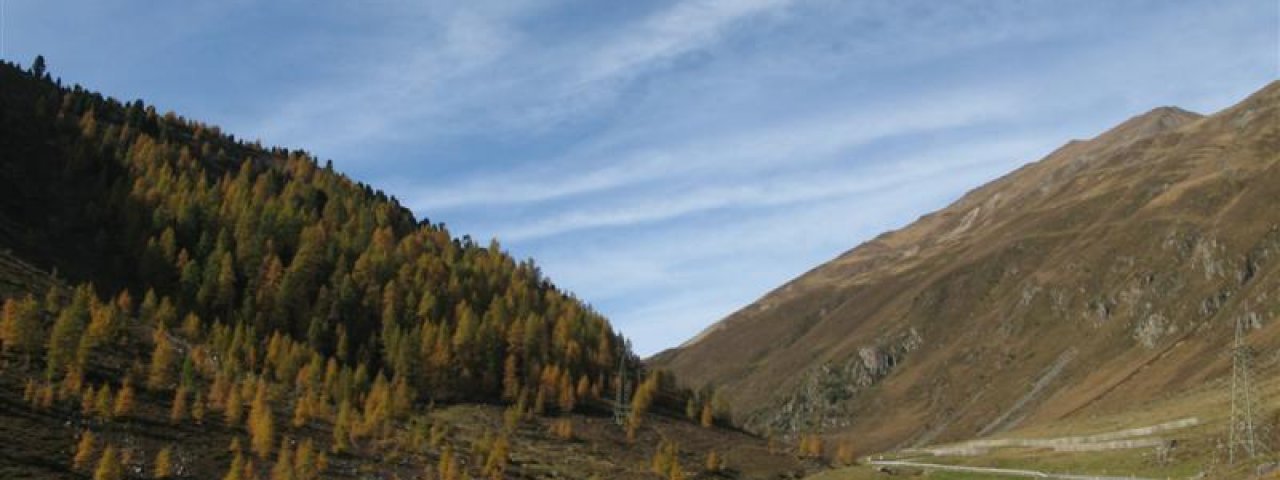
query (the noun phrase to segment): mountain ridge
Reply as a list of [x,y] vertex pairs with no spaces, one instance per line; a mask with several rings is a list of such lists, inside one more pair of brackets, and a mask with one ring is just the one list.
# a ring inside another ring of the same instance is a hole
[[[651,366],[671,369],[683,380],[720,386],[752,428],[785,432],[824,431],[833,435],[853,435],[875,449],[968,437],[1005,427],[986,427],[998,418],[1036,420],[1078,413],[1087,406],[1109,406],[1098,398],[1146,398],[1123,387],[1131,366],[1150,365],[1143,352],[1164,350],[1219,315],[1248,313],[1234,297],[1217,300],[1227,268],[1239,268],[1241,250],[1270,251],[1269,233],[1279,219],[1256,207],[1275,194],[1264,179],[1275,175],[1276,119],[1280,82],[1273,82],[1237,104],[1207,117],[1175,107],[1155,107],[1087,140],[1072,141],[900,229],[880,235],[791,280],[705,330],[688,343],[649,358]],[[1157,376],[1170,384],[1206,378],[1223,367],[1215,356],[1208,371],[1190,366],[1192,358],[1174,355],[1166,368],[1194,373],[1180,381],[1177,375]],[[1056,372],[1032,398],[1017,384],[1035,383],[1047,372]],[[1168,291],[1202,298],[1212,306],[1187,305]],[[1064,346],[1036,345],[1035,335],[1071,340]],[[1168,264],[1195,259],[1209,275]],[[1096,365],[1093,355],[1119,356],[1123,365]],[[1193,337],[1204,348],[1222,343],[1219,334]],[[955,388],[955,381],[996,384],[985,388]],[[996,412],[1022,404],[1023,412]]]

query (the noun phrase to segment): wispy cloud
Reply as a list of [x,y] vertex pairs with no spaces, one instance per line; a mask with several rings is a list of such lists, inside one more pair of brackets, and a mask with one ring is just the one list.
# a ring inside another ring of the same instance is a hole
[[517,224],[501,229],[503,238],[515,241],[569,233],[590,228],[625,226],[651,223],[715,209],[751,209],[804,203],[835,197],[874,193],[935,176],[996,162],[1006,165],[1028,157],[1029,153],[1044,145],[1043,139],[1017,139],[1004,142],[994,142],[973,146],[955,146],[916,155],[909,159],[877,158],[882,162],[892,161],[894,165],[876,164],[865,167],[824,168],[820,170],[783,171],[771,174],[769,182],[761,182],[758,178],[726,184],[714,179],[706,179],[702,184],[685,189],[655,188],[640,195],[611,200],[604,206],[570,207],[567,211],[522,224]]
[[[674,145],[652,146],[626,152],[619,158],[606,158],[618,152],[602,152],[594,148],[586,154],[574,153],[563,159],[553,159],[551,167],[541,166],[514,173],[486,172],[475,175],[472,180],[456,185],[431,185],[406,195],[408,205],[426,211],[435,211],[476,205],[529,203],[606,190],[663,178],[681,177],[697,173],[721,174],[727,170],[740,174],[781,166],[798,169],[810,164],[832,160],[832,155],[882,139],[1005,119],[1017,111],[1021,99],[1013,95],[983,92],[961,92],[938,98],[931,98],[819,116],[771,122],[735,130],[716,138],[692,138]],[[605,157],[602,167],[568,175],[564,172],[584,163],[584,157]]]
[[664,61],[714,44],[731,26],[743,19],[786,6],[791,0],[694,0],[678,3],[630,29],[613,41],[595,50],[584,66],[579,82],[588,83],[634,75]]

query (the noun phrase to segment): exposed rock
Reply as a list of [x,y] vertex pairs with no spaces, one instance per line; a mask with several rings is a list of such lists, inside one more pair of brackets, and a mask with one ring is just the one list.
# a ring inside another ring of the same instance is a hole
[[1176,326],[1170,324],[1167,318],[1160,314],[1156,313],[1145,317],[1135,327],[1133,336],[1141,345],[1148,349],[1154,348],[1163,337],[1171,333],[1176,332]]
[[912,328],[906,332],[885,338],[875,344],[858,348],[856,355],[839,362],[827,362],[804,374],[797,389],[774,406],[752,414],[747,420],[748,426],[756,429],[787,433],[799,431],[822,430],[847,426],[852,419],[851,402],[860,391],[873,385],[890,374],[894,368],[909,354],[921,347],[923,340],[916,329]]

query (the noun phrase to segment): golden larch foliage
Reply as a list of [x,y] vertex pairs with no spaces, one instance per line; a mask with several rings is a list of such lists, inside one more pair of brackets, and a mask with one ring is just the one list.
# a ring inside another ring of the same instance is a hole
[[186,418],[188,409],[188,390],[185,388],[178,388],[174,394],[171,406],[169,418],[171,424],[179,424]]
[[72,465],[74,470],[80,471],[87,468],[93,458],[96,438],[92,431],[85,430],[81,435],[80,439],[76,446]]
[[172,456],[172,446],[166,446],[157,452],[154,462],[153,472],[153,477],[157,479],[161,479],[170,477],[174,475],[174,468]]
[[294,455],[287,439],[282,441],[276,461],[271,470],[270,480],[296,480],[294,460]]
[[119,392],[116,396],[112,412],[112,416],[115,418],[125,417],[131,414],[133,410],[135,402],[135,391],[131,383],[126,381]]
[[252,450],[262,459],[268,459],[274,444],[274,422],[270,404],[267,395],[267,389],[265,381],[259,381],[250,409],[249,420],[249,430]]
[[121,459],[115,448],[111,446],[107,446],[104,450],[93,475],[93,480],[122,480],[124,477],[124,470]]

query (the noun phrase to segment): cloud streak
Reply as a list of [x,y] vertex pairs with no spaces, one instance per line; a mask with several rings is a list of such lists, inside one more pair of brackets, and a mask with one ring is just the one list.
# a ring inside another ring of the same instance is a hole
[[794,119],[790,122],[772,122],[711,139],[697,138],[683,144],[639,148],[596,169],[567,176],[563,172],[582,161],[582,157],[608,155],[598,151],[582,154],[571,154],[570,158],[552,161],[554,167],[540,167],[520,172],[477,175],[474,180],[454,186],[434,186],[408,195],[408,203],[418,209],[436,211],[477,205],[537,202],[617,188],[658,179],[731,170],[736,173],[748,173],[784,164],[794,169],[820,161],[829,161],[832,155],[882,139],[1005,119],[1017,110],[1018,99],[1012,96],[969,92],[945,98],[932,98],[911,104],[831,114],[822,117]]
[[897,165],[888,168],[878,165],[868,168],[845,171],[830,168],[820,171],[773,175],[769,182],[750,181],[727,185],[710,184],[715,180],[708,180],[705,186],[697,186],[689,190],[650,192],[640,198],[624,199],[604,207],[579,208],[524,224],[503,229],[505,239],[516,241],[570,233],[585,229],[604,227],[631,226],[667,220],[709,210],[732,208],[739,210],[781,206],[815,201],[827,198],[872,193],[933,176],[982,165],[994,161],[1004,162],[1024,158],[1044,142],[1020,139],[1014,141],[983,144],[976,148],[951,147],[922,154],[910,159],[895,159]]

